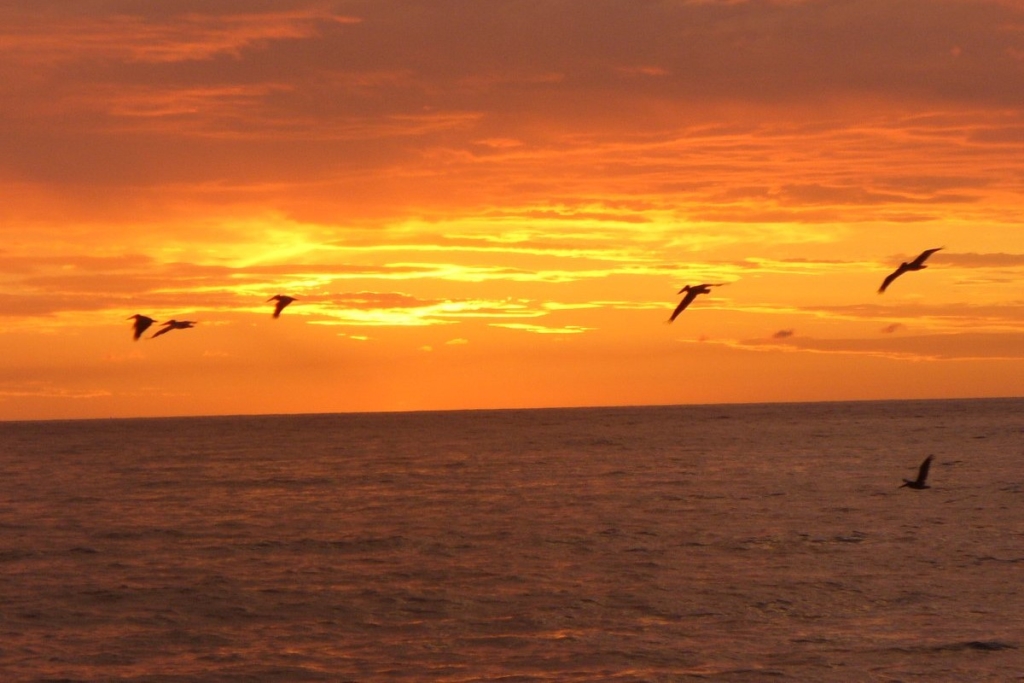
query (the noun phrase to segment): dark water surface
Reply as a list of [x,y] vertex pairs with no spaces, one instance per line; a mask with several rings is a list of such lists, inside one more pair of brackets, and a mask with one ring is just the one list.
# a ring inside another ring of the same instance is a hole
[[[0,681],[1009,681],[1024,677],[1024,400],[857,403],[0,423]],[[927,454],[935,454],[928,491],[897,489]]]

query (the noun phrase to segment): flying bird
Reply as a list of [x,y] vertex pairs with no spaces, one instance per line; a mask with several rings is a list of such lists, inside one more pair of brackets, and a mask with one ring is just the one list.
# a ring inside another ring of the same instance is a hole
[[892,273],[885,278],[878,291],[879,294],[884,293],[890,284],[899,276],[907,272],[920,270],[928,267],[923,264],[932,254],[942,249],[942,247],[925,250],[918,257],[909,263],[904,262]]
[[933,456],[929,455],[920,465],[916,480],[910,481],[912,480],[903,479],[904,483],[898,488],[902,488],[906,487],[919,490],[931,488],[925,484],[925,482],[928,475]]
[[173,319],[164,323],[162,328],[151,336],[150,339],[155,338],[172,330],[177,329],[184,329],[191,328],[195,325],[195,321],[178,321]]
[[135,321],[133,325],[133,338],[136,342],[146,330],[157,321],[141,314],[135,314],[127,319],[134,319]]
[[686,285],[677,294],[686,294],[672,313],[668,321],[670,323],[685,309],[689,306],[698,295],[710,293],[710,287],[721,286],[720,284],[702,284],[694,286]]
[[283,310],[283,309],[296,300],[294,297],[278,294],[267,300],[267,302],[276,301],[273,317],[278,318]]

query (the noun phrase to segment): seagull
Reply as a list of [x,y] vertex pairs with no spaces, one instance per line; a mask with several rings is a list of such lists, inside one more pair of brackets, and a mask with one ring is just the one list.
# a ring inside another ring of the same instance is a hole
[[157,322],[156,320],[140,314],[135,314],[126,319],[134,319],[135,321],[133,328],[133,338],[136,342],[147,329],[153,324]]
[[924,261],[929,258],[932,254],[942,249],[943,247],[925,250],[910,263],[904,262],[892,273],[886,277],[878,291],[879,294],[884,293],[890,284],[898,277],[904,273],[910,271],[916,271],[926,268]]
[[910,481],[912,480],[903,479],[904,483],[898,488],[902,488],[906,487],[919,490],[930,488],[925,483],[933,457],[934,456],[930,455],[921,463],[916,480]]
[[677,293],[680,294],[686,293],[684,297],[677,306],[671,315],[668,321],[670,323],[686,308],[687,308],[698,295],[710,293],[710,287],[721,286],[720,284],[701,284],[694,286],[686,285]]
[[278,318],[284,308],[296,300],[294,297],[278,294],[267,300],[267,302],[276,301],[275,309],[273,315],[274,318]]
[[150,337],[152,339],[175,329],[184,329],[191,328],[195,325],[195,321],[178,321],[173,319],[164,323],[162,328]]

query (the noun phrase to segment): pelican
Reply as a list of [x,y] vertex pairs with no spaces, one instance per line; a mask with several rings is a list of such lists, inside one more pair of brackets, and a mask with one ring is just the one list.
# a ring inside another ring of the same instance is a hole
[[925,483],[933,456],[929,455],[920,465],[916,480],[910,481],[912,480],[903,479],[904,483],[899,488],[906,487],[919,490],[930,488]]
[[892,273],[885,278],[878,291],[879,294],[884,293],[888,287],[894,280],[905,272],[921,270],[927,267],[924,263],[932,254],[942,249],[942,247],[925,250],[912,261],[908,263],[904,262]]
[[193,321],[178,321],[173,319],[164,323],[162,328],[151,336],[150,339],[155,338],[172,330],[177,329],[183,329],[192,328],[196,323]]
[[133,338],[136,342],[146,330],[157,321],[141,314],[135,314],[126,319],[134,319],[135,321],[133,327]]
[[710,287],[721,286],[720,284],[708,284],[707,283],[694,286],[686,285],[677,294],[686,294],[672,313],[668,321],[670,323],[686,308],[689,306],[698,295],[710,293]]
[[267,300],[267,302],[276,301],[275,309],[273,313],[273,318],[278,318],[283,310],[283,309],[296,300],[294,297],[278,294]]

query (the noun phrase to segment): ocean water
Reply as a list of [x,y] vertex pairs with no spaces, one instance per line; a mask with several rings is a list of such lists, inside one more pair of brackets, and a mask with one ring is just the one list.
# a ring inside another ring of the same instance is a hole
[[[0,423],[0,681],[1001,681],[1024,680],[1024,400],[993,400],[630,408]],[[927,491],[897,488],[928,453],[935,456]]]

